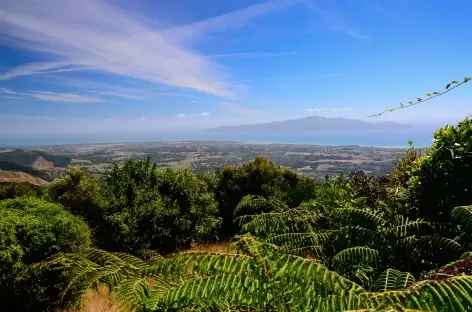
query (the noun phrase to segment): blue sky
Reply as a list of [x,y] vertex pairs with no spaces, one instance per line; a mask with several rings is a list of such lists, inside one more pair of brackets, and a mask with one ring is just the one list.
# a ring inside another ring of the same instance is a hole
[[200,129],[221,125],[252,123],[316,115],[329,117],[337,116],[375,121],[393,120],[408,123],[430,123],[439,124],[455,122],[472,113],[471,86],[466,85],[445,96],[418,106],[370,119],[366,116],[433,91],[442,90],[447,82],[472,75],[470,52],[472,45],[470,18],[472,2],[468,0],[444,1],[418,0],[279,0],[267,1],[245,0],[132,0],[101,1],[95,0],[1,0],[0,8],[0,132],[26,135],[109,132],[116,131],[174,131]]

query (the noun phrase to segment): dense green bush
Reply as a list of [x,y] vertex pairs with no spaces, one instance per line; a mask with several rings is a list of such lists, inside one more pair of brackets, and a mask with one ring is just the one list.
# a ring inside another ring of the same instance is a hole
[[467,118],[454,126],[447,126],[436,131],[433,144],[421,159],[417,160],[411,171],[407,186],[408,216],[413,217],[421,217],[436,222],[448,222],[451,210],[457,206],[472,204],[472,121]]
[[105,202],[102,198],[101,187],[98,181],[88,176],[81,170],[77,168],[71,170],[62,178],[54,180],[44,191],[44,198],[52,202],[58,203],[73,214],[82,217],[94,231],[95,240],[97,245],[101,246],[103,245],[100,240],[103,235],[103,232],[108,230],[108,224],[105,218]]
[[24,196],[33,197],[41,197],[42,193],[42,189],[38,186],[28,183],[1,182],[0,183],[0,200],[15,198]]
[[217,206],[212,193],[207,182],[203,181],[194,173],[188,170],[169,170],[161,171],[157,170],[155,164],[148,160],[135,161],[131,159],[121,166],[115,166],[106,181],[104,188],[108,204],[106,211],[106,217],[112,228],[108,235],[107,241],[111,250],[137,251],[141,249],[156,249],[166,252],[182,247],[203,239],[215,238],[217,229],[220,223],[217,217]]
[[[61,206],[38,199],[25,197],[21,198],[5,200],[0,202],[0,299],[3,305],[9,305],[13,311],[25,308],[27,302],[29,310],[42,304],[58,298],[60,284],[57,275],[37,275],[31,272],[25,272],[28,265],[44,260],[49,257],[60,252],[76,252],[91,245],[91,231],[82,219],[74,216],[65,210]],[[55,281],[50,285],[51,280]]]
[[301,202],[314,198],[317,186],[317,183],[312,179],[280,167],[262,156],[257,156],[254,161],[238,167],[226,167],[222,170],[218,171],[216,175],[218,183],[215,196],[218,202],[220,214],[223,221],[221,235],[225,237],[231,237],[238,229],[233,222],[233,216],[236,207],[243,198],[248,195],[256,195],[266,197],[274,197],[284,201],[291,207],[298,206]]

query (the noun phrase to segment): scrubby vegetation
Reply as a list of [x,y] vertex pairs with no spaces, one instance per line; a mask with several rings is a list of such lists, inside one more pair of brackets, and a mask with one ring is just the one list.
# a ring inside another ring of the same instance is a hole
[[[282,168],[261,156],[243,166],[225,168],[211,175],[185,170],[161,170],[150,160],[129,160],[121,165],[115,165],[106,179],[98,180],[75,168],[43,190],[29,186],[0,185],[0,249],[0,291],[3,302],[18,311],[41,311],[76,305],[88,290],[108,285],[112,299],[120,310],[153,311],[403,311],[407,309],[425,311],[472,311],[472,244],[472,122],[467,118],[455,126],[448,126],[435,132],[433,145],[421,155],[412,147],[396,162],[394,171],[380,178],[361,172],[318,181]],[[194,251],[194,245],[231,241],[229,252]]]

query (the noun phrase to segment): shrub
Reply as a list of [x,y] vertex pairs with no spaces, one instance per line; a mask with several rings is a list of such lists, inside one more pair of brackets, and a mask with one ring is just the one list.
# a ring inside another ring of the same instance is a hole
[[0,182],[0,200],[15,198],[24,196],[33,197],[40,197],[42,193],[42,189],[38,186],[28,183],[3,182]]
[[121,166],[115,166],[106,182],[105,191],[109,203],[106,211],[107,219],[113,228],[108,239],[110,250],[124,250],[136,252],[141,249],[156,249],[166,252],[188,245],[193,242],[215,236],[219,221],[217,217],[217,205],[207,183],[203,181],[194,173],[188,170],[172,170],[158,171],[150,159],[137,161],[131,159]]
[[101,196],[101,188],[98,181],[88,176],[81,170],[77,168],[71,170],[64,177],[55,180],[45,189],[44,196],[49,201],[61,204],[66,209],[75,215],[80,216],[86,221],[93,230],[95,235],[97,244],[101,246],[100,238],[107,229],[107,224],[104,213],[104,202]]
[[0,202],[0,297],[3,305],[7,304],[13,311],[24,309],[27,302],[28,308],[33,310],[46,301],[50,301],[59,298],[55,298],[61,285],[56,274],[38,276],[34,274],[25,274],[24,270],[31,264],[45,259],[59,252],[75,252],[90,246],[91,238],[90,230],[82,219],[74,216],[65,210],[61,206],[38,199],[22,197],[24,198],[4,200]]
[[454,126],[447,126],[436,131],[434,135],[434,141],[431,147],[421,159],[415,163],[408,181],[407,199],[409,216],[425,218],[434,222],[443,222],[448,221],[451,210],[456,206],[472,204],[472,122],[467,118]]
[[226,167],[217,173],[218,183],[215,196],[218,202],[220,214],[223,222],[221,235],[225,237],[231,237],[239,228],[233,224],[233,215],[236,207],[245,196],[252,195],[267,197],[274,197],[284,201],[291,207],[298,206],[301,202],[314,198],[317,186],[317,183],[311,178],[302,176],[289,170],[280,168],[281,167],[261,156],[257,156],[254,161],[238,167]]

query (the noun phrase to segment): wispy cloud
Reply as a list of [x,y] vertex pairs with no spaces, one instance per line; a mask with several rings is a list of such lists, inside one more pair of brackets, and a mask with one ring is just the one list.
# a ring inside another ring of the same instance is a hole
[[7,95],[0,95],[0,98],[14,100],[22,99],[23,98],[19,96]]
[[178,118],[183,118],[187,116],[183,113],[181,113],[176,116]]
[[242,53],[235,53],[219,54],[209,55],[209,57],[233,57],[252,58],[260,58],[275,57],[288,56],[292,56],[298,54],[295,52],[244,52]]
[[[24,48],[44,53],[54,58],[49,62],[25,64],[0,75],[0,79],[4,80],[26,75],[81,70],[96,70],[180,88],[187,88],[227,98],[234,96],[222,70],[212,59],[198,54],[180,44],[182,41],[189,42],[211,33],[224,31],[245,26],[254,19],[285,8],[300,2],[300,0],[276,0],[254,5],[243,9],[203,21],[159,31],[154,30],[104,1],[86,0],[77,1],[73,0],[49,1],[3,0],[0,12],[0,37],[10,38],[6,42]],[[131,95],[114,93],[123,97]]]
[[210,115],[211,114],[207,112],[203,112],[201,113],[196,115],[196,116],[201,117],[206,117]]
[[[27,75],[38,74],[55,73],[60,72],[77,70],[87,68],[82,66],[72,66],[67,62],[44,62],[42,63],[34,63],[24,64],[17,67],[3,74],[0,74],[0,80],[5,80],[12,79],[18,77]],[[2,21],[2,11],[0,11],[0,21]]]
[[260,109],[256,109],[250,108],[237,104],[230,102],[221,102],[222,106],[223,105],[233,113],[253,116],[256,115],[266,115],[268,114],[264,111]]
[[102,102],[105,101],[101,99],[96,97],[91,97],[80,95],[68,93],[58,93],[42,91],[32,91],[30,95],[41,100],[49,101],[64,102],[84,103],[89,102]]
[[352,108],[307,108],[306,107],[305,112],[312,112],[329,111],[351,111],[354,109]]
[[0,88],[0,97],[8,99],[21,99],[27,97],[32,97],[43,101],[66,102],[79,103],[94,102],[104,102],[105,100],[97,97],[80,95],[71,93],[60,93],[45,91],[37,91],[21,92],[6,88]]
[[10,89],[4,88],[0,88],[0,93],[8,94],[12,95],[19,94],[19,93]]
[[326,26],[330,30],[339,32],[354,38],[364,40],[369,39],[369,36],[364,34],[356,27],[350,24],[335,11],[320,7],[318,2],[311,0],[305,0],[304,2],[307,8],[314,13],[317,17],[321,19]]
[[187,25],[177,27],[165,30],[162,34],[164,37],[179,41],[186,40],[195,40],[212,33],[217,33],[224,32],[231,29],[241,28],[246,26],[253,20],[262,16],[279,11],[297,4],[304,0],[274,0],[257,4],[229,13],[218,16],[204,21],[200,21]]

